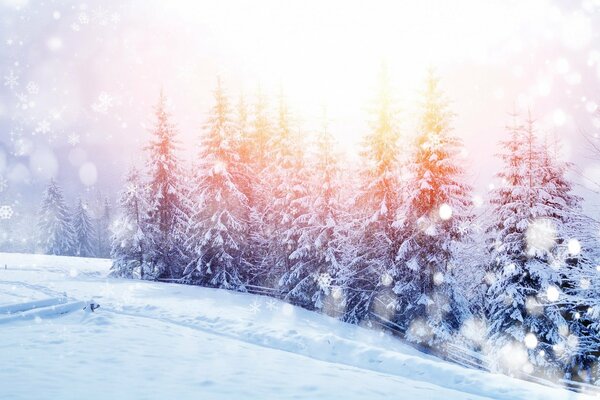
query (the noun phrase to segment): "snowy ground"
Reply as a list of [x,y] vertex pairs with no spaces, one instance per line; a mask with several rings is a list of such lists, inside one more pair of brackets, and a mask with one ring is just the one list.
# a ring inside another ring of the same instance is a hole
[[73,301],[94,298],[102,307],[94,313],[77,312],[54,318],[43,316],[21,321],[0,321],[0,352],[3,362],[0,368],[0,398],[5,399],[218,399],[391,399],[584,399],[583,395],[460,367],[420,353],[385,334],[350,325],[264,297],[182,285],[111,279],[106,278],[110,261],[104,260],[0,253],[0,306],[66,295]]

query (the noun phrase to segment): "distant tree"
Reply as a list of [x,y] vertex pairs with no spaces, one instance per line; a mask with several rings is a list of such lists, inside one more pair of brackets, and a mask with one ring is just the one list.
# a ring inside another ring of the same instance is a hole
[[111,206],[109,199],[105,197],[99,206],[97,217],[95,219],[96,228],[95,229],[96,246],[95,252],[98,257],[106,258],[110,257],[111,245],[111,234],[110,227],[112,219]]
[[72,218],[74,231],[74,255],[85,257],[94,257],[96,253],[94,244],[96,235],[92,220],[88,211],[87,205],[79,198],[74,210],[74,213]]
[[55,255],[74,255],[74,233],[70,213],[68,209],[61,189],[52,178],[44,193],[38,223],[38,242],[45,253]]
[[111,255],[113,262],[111,270],[112,275],[129,278],[138,277],[142,279],[147,279],[146,269],[151,273],[152,265],[147,264],[148,239],[146,235],[147,229],[146,223],[148,203],[147,187],[142,183],[139,171],[133,166],[128,173],[125,182],[125,187],[120,196],[118,203],[120,210],[120,216],[116,221],[112,238],[112,244]]
[[155,109],[156,124],[152,132],[152,138],[146,149],[149,153],[148,168],[149,179],[148,186],[148,206],[146,220],[147,230],[145,234],[148,241],[147,258],[148,268],[148,278],[179,278],[187,261],[184,249],[185,231],[188,220],[187,204],[184,196],[185,190],[183,183],[184,176],[179,159],[176,154],[177,140],[177,129],[170,121],[170,115],[167,110],[166,99],[162,91]]
[[410,178],[406,182],[406,193],[398,223],[403,240],[397,255],[400,265],[392,274],[396,284],[393,290],[396,295],[397,319],[400,324],[407,327],[420,320],[424,326],[407,332],[410,340],[420,341],[448,340],[459,328],[464,320],[470,315],[467,301],[460,294],[452,273],[452,266],[457,248],[456,243],[465,240],[472,220],[471,209],[471,187],[466,183],[460,155],[463,143],[452,131],[453,113],[449,110],[447,101],[439,86],[439,78],[430,69],[426,82],[414,151],[409,163]]
[[188,230],[187,246],[192,258],[184,273],[184,279],[189,282],[230,289],[244,290],[245,270],[248,264],[245,257],[249,232],[249,212],[248,196],[250,185],[249,167],[242,162],[241,131],[235,123],[229,100],[222,87],[219,78],[214,95],[214,104],[209,115],[201,141],[194,181],[193,201],[195,205]]

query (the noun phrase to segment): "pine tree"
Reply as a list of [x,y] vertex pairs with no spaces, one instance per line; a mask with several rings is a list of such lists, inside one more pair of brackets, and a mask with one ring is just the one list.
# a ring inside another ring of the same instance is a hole
[[397,280],[394,290],[397,296],[397,304],[399,311],[396,316],[399,324],[408,327],[414,322],[419,329],[408,331],[409,340],[426,341],[448,340],[466,318],[470,316],[467,301],[457,290],[458,286],[454,280],[452,266],[457,248],[456,243],[465,240],[472,219],[471,210],[471,187],[466,183],[460,157],[462,142],[452,131],[451,123],[454,115],[448,108],[448,103],[439,87],[439,78],[430,70],[427,79],[414,154],[410,162],[410,178],[406,185],[406,194],[402,208],[402,218],[398,223],[404,240],[397,255],[402,267],[393,272],[392,277]]
[[399,130],[397,124],[397,112],[393,98],[387,69],[384,67],[380,76],[379,89],[375,104],[374,119],[371,132],[363,140],[361,153],[364,164],[360,177],[360,184],[354,206],[356,212],[353,242],[357,252],[352,260],[346,285],[352,289],[346,294],[348,311],[345,317],[348,321],[356,322],[364,318],[371,309],[381,312],[391,305],[395,296],[391,291],[392,277],[396,268],[396,257],[401,241],[395,222],[401,201]]
[[264,215],[269,199],[264,173],[268,158],[267,151],[267,143],[272,131],[265,97],[260,90],[257,95],[257,100],[252,119],[243,94],[240,96],[234,118],[239,137],[239,149],[240,163],[245,167],[248,177],[248,184],[244,191],[249,209],[248,214],[248,231],[246,247],[244,275],[247,282],[262,284],[264,273],[260,268],[263,257],[261,245],[263,239],[264,221]]
[[146,221],[147,228],[146,235],[148,240],[147,261],[149,267],[148,276],[154,278],[177,278],[181,276],[182,268],[186,263],[186,257],[183,246],[188,215],[182,182],[183,174],[180,162],[176,155],[177,137],[177,129],[170,121],[170,115],[166,108],[166,99],[162,91],[155,110],[156,124],[152,132],[152,139],[147,148],[149,153],[148,168],[149,172],[148,205]]
[[346,235],[345,226],[347,216],[342,208],[340,197],[341,191],[339,155],[336,151],[336,143],[333,136],[327,128],[326,116],[323,127],[316,139],[316,151],[314,163],[310,166],[311,177],[306,206],[301,209],[305,212],[296,219],[301,228],[296,250],[290,255],[291,260],[298,260],[293,266],[287,279],[289,287],[287,299],[306,308],[323,310],[332,315],[337,315],[343,304],[340,288],[341,280],[340,271],[343,267],[343,258]]
[[72,218],[74,231],[74,255],[82,257],[93,257],[96,255],[94,243],[95,243],[95,232],[91,217],[90,217],[87,207],[80,198],[76,204],[74,213]]
[[242,162],[242,153],[240,131],[234,120],[228,99],[219,79],[214,93],[215,103],[207,120],[198,158],[196,185],[195,207],[191,222],[187,244],[192,260],[184,273],[185,279],[190,282],[229,289],[244,290],[244,269],[247,265],[245,254],[247,245],[249,212],[248,195],[250,183],[247,166]]
[[148,232],[146,224],[148,202],[147,188],[142,182],[138,170],[133,166],[126,176],[125,187],[120,196],[118,204],[121,211],[120,216],[116,221],[112,238],[111,257],[113,261],[110,274],[121,277],[145,279],[147,270],[151,272],[146,260],[148,248],[146,233]]
[[593,376],[600,350],[599,327],[595,309],[598,303],[598,290],[594,286],[598,272],[596,266],[597,255],[594,249],[598,248],[597,224],[584,216],[580,204],[582,199],[572,193],[573,185],[566,177],[570,164],[559,159],[559,145],[556,139],[549,145],[547,136],[542,151],[542,161],[538,170],[542,184],[542,202],[546,213],[556,228],[556,248],[552,255],[552,263],[560,273],[562,295],[558,302],[562,313],[568,325],[568,329],[559,330],[560,338],[554,347],[555,355],[564,371],[566,379],[582,380],[591,383],[595,380]]
[[69,211],[65,202],[62,190],[52,178],[44,193],[38,223],[38,242],[46,254],[59,255],[74,255],[74,233]]
[[278,126],[269,143],[272,160],[265,170],[269,178],[267,183],[269,191],[270,203],[266,209],[264,222],[268,231],[265,238],[267,246],[262,270],[267,272],[266,280],[270,286],[278,279],[276,286],[287,295],[294,286],[299,266],[304,260],[306,248],[299,248],[299,240],[306,223],[300,218],[305,214],[308,206],[308,200],[306,188],[306,171],[304,159],[304,153],[300,135],[291,125],[291,116],[282,92],[279,99]]
[[[497,175],[504,183],[492,192],[492,223],[489,229],[493,236],[490,270],[497,278],[488,291],[486,308],[493,351],[497,356],[492,363],[505,368],[514,367],[508,359],[502,358],[504,351],[515,346],[528,354],[528,365],[539,366],[548,372],[549,366],[557,364],[553,345],[560,341],[560,332],[566,325],[557,301],[560,295],[561,279],[554,256],[557,250],[557,227],[561,222],[554,214],[548,204],[558,199],[549,199],[549,184],[539,172],[543,161],[543,154],[536,137],[534,120],[529,116],[524,127],[517,125],[515,115],[515,123],[509,127],[510,138],[500,144],[504,151],[499,155],[505,166]],[[532,346],[533,338],[537,340],[536,346]]]

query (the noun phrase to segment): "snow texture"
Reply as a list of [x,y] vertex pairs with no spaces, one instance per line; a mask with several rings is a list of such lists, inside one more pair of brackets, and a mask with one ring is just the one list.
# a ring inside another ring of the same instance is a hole
[[0,328],[0,352],[8,362],[0,369],[1,397],[13,399],[49,398],[72,399],[162,399],[166,398],[189,399],[275,398],[364,399],[389,398],[401,393],[402,398],[442,399],[584,399],[583,395],[458,366],[421,353],[384,333],[348,324],[265,297],[202,287],[107,278],[111,262],[107,260],[35,255],[0,253],[0,262],[7,269],[0,269],[0,304],[13,304],[69,296],[69,301],[93,298],[103,306],[94,313],[75,312],[59,318],[48,319],[43,314],[32,320],[9,322]]

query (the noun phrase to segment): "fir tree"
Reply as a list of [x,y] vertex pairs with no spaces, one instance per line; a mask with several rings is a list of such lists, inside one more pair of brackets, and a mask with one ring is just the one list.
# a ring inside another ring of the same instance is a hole
[[[387,69],[384,67],[380,76],[379,89],[375,104],[374,119],[371,132],[363,140],[361,153],[364,165],[360,175],[360,184],[354,206],[356,211],[353,243],[356,249],[356,253],[352,258],[347,284],[351,288],[346,296],[348,309],[346,319],[353,322],[362,320],[373,307],[386,310],[396,296],[390,291],[396,268],[396,257],[401,241],[395,222],[400,205],[401,198],[399,130],[397,124],[397,112],[393,98]],[[373,306],[374,301],[378,302]]]
[[566,379],[581,380],[592,384],[595,365],[600,353],[599,327],[596,315],[598,292],[595,283],[598,272],[594,261],[597,257],[594,249],[598,248],[597,224],[584,216],[580,204],[582,199],[572,193],[573,186],[566,176],[571,164],[559,159],[559,143],[555,138],[550,144],[547,136],[542,151],[542,160],[538,171],[542,185],[542,202],[545,212],[556,228],[556,248],[552,255],[552,265],[560,272],[562,297],[558,300],[562,314],[566,320],[568,329],[564,326],[559,330],[560,338],[553,348],[555,355],[564,371]]
[[397,295],[397,305],[399,311],[396,317],[401,325],[408,327],[412,322],[421,319],[427,328],[408,332],[410,340],[448,340],[470,314],[466,300],[456,291],[457,286],[452,272],[456,243],[465,239],[472,219],[470,211],[471,201],[471,187],[466,183],[460,157],[462,142],[452,131],[451,123],[454,115],[448,108],[447,101],[439,87],[439,80],[431,70],[427,78],[414,154],[410,162],[410,178],[406,184],[406,193],[399,223],[399,227],[404,240],[398,251],[397,257],[403,268],[394,271],[393,278],[397,280],[394,291]]
[[235,124],[229,102],[219,80],[214,94],[215,102],[207,121],[199,152],[196,179],[196,194],[194,198],[196,206],[192,216],[187,245],[193,259],[184,272],[185,279],[195,283],[224,288],[244,290],[244,267],[248,265],[244,257],[247,245],[249,210],[248,200],[249,178],[247,166],[242,162],[240,129]]
[[336,150],[336,143],[332,134],[327,128],[326,118],[323,127],[316,139],[316,158],[310,168],[311,178],[306,207],[301,208],[305,212],[296,219],[301,229],[296,249],[289,257],[296,261],[287,277],[289,288],[287,296],[289,300],[306,308],[323,310],[332,315],[337,315],[343,303],[340,288],[342,278],[340,274],[343,264],[344,247],[346,240],[345,224],[347,217],[341,206],[340,195],[341,190],[339,156]]
[[[542,367],[547,371],[551,365],[557,366],[556,356],[553,346],[560,340],[560,330],[567,325],[557,302],[560,296],[561,278],[554,258],[557,248],[557,227],[559,223],[549,205],[549,184],[539,172],[542,164],[543,154],[536,138],[534,121],[530,117],[524,126],[517,125],[515,115],[515,123],[509,127],[510,139],[501,143],[503,150],[500,156],[505,168],[497,175],[504,183],[492,192],[492,224],[489,229],[493,236],[490,271],[497,276],[488,291],[486,307],[490,333],[495,355],[501,355],[509,346],[518,346],[528,353],[531,364]],[[538,343],[534,348],[524,348],[526,337],[535,337]],[[493,360],[503,367],[501,358]]]
[[147,260],[149,268],[148,273],[152,278],[177,278],[181,276],[182,268],[186,261],[183,246],[185,229],[188,220],[187,205],[184,199],[184,189],[182,183],[183,175],[179,160],[176,155],[177,135],[176,127],[170,122],[170,115],[166,108],[166,99],[162,92],[155,110],[156,124],[152,132],[152,139],[147,148],[149,155],[148,166],[149,172],[148,205],[146,221],[147,229],[146,236],[148,241]]
[[38,223],[38,242],[46,254],[59,255],[74,255],[74,233],[69,211],[65,202],[62,190],[52,178],[44,193]]
[[110,273],[115,276],[130,278],[137,277],[144,280],[147,276],[146,271],[152,272],[151,265],[147,265],[147,252],[149,248],[146,235],[148,231],[146,224],[148,202],[147,188],[142,182],[138,170],[133,166],[128,173],[125,182],[125,187],[120,196],[118,204],[121,211],[120,216],[116,221],[112,239],[111,257],[113,262]]
[[306,188],[306,172],[304,160],[304,154],[299,133],[292,128],[290,114],[282,93],[279,100],[278,124],[269,144],[272,160],[266,168],[266,174],[270,180],[266,181],[270,202],[265,210],[265,254],[262,271],[267,272],[266,281],[269,285],[279,287],[286,295],[294,285],[297,270],[296,266],[304,261],[304,249],[299,249],[299,238],[306,223],[299,217],[305,214],[308,204]]
[[76,204],[74,213],[72,218],[74,231],[74,255],[85,257],[92,257],[96,254],[94,245],[95,241],[95,232],[91,217],[90,217],[87,207],[80,198]]

